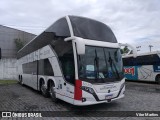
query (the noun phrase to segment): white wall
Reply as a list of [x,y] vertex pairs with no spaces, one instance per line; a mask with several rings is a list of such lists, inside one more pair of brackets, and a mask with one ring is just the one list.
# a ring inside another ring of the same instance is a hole
[[0,59],[0,79],[4,79],[5,81],[5,79],[10,80],[17,80],[18,79],[17,74],[17,59],[11,58],[2,58],[4,59]]

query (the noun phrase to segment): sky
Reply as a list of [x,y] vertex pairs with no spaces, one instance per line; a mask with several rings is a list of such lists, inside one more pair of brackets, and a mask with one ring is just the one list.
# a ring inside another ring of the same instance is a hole
[[88,17],[102,22],[108,25],[112,30],[114,32],[118,42],[123,43],[128,43],[136,45],[147,45],[146,50],[150,50],[149,49],[148,45],[153,44],[153,46],[157,45],[158,41],[160,43],[160,4],[160,0],[0,0],[0,24],[3,25],[8,26],[29,32],[38,35],[58,19],[64,16],[69,15],[74,15]]

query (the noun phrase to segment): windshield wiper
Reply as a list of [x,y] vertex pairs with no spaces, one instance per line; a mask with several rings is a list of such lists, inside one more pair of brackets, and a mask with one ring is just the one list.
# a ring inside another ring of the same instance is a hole
[[95,74],[96,79],[99,79],[99,59],[97,55],[97,50],[95,48],[95,55],[94,62],[94,66],[96,69],[95,71],[96,73],[95,72],[96,76]]
[[[106,54],[104,48],[103,49],[105,62],[106,68],[107,71],[105,72],[108,73],[108,68],[107,63]],[[108,75],[107,76],[108,78]]]
[[115,69],[115,73],[116,72],[118,78],[120,78],[118,71],[114,62],[111,57],[110,52],[109,53],[109,60],[108,60],[110,64],[112,72],[113,71],[114,72],[112,65],[112,63]]

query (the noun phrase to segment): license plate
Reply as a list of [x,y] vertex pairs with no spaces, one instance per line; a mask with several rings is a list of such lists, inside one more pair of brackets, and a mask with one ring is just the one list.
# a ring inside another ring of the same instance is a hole
[[105,99],[111,99],[113,96],[113,94],[109,94],[105,96]]

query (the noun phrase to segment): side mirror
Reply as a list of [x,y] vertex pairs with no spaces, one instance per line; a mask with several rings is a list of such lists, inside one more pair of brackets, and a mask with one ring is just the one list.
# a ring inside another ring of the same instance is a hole
[[77,37],[67,37],[69,38],[65,38],[64,41],[70,41],[71,40],[75,42],[76,43],[77,51],[78,55],[84,55],[85,53],[85,40],[83,38]]

